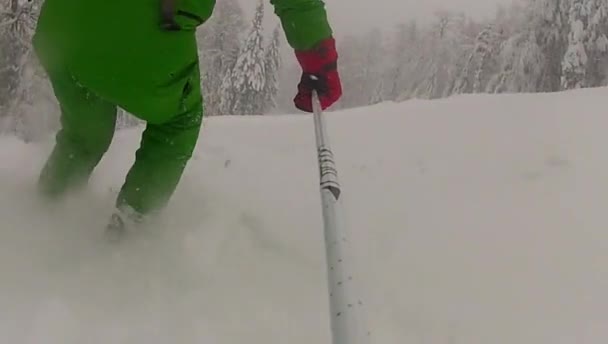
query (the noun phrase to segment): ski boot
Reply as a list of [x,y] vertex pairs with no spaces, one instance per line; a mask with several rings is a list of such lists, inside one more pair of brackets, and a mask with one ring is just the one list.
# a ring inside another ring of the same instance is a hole
[[112,242],[116,242],[121,240],[130,232],[143,223],[143,216],[132,209],[123,208],[119,208],[111,215],[110,220],[105,230],[105,234],[108,240]]

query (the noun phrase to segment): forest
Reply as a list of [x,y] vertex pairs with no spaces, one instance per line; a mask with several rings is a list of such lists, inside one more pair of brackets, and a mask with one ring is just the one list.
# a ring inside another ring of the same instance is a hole
[[[339,67],[344,89],[344,96],[331,110],[336,110],[370,105],[387,101],[400,102],[415,98],[432,99],[467,93],[510,93],[555,92],[577,88],[606,86],[608,70],[608,0],[521,0],[509,6],[499,6],[491,19],[481,20],[469,17],[465,12],[438,10],[433,19],[422,22],[407,20],[392,28],[377,28],[362,34],[336,37],[340,56]],[[280,26],[268,28],[263,6],[270,6],[267,0],[259,0],[255,13],[248,16],[235,0],[218,1],[212,18],[197,30],[206,116],[235,115],[275,115],[296,112],[291,102],[300,71],[295,58],[285,58],[286,42]],[[34,140],[56,129],[59,112],[50,86],[31,49],[31,39],[42,0],[0,0],[0,133],[13,133],[26,140]],[[119,128],[138,124],[137,120],[128,114],[121,113]]]

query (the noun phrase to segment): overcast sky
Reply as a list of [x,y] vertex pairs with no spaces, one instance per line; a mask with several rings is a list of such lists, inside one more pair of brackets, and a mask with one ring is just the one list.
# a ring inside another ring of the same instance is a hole
[[[429,17],[436,9],[454,9],[461,10],[470,15],[477,18],[492,15],[496,8],[497,4],[509,4],[513,0],[325,0],[332,25],[339,35],[354,31],[365,30],[375,26],[381,27],[389,27],[398,22],[413,18],[418,18],[422,20]],[[246,0],[241,0],[244,7],[250,11],[258,1]],[[267,11],[271,12],[272,8],[268,1]]]

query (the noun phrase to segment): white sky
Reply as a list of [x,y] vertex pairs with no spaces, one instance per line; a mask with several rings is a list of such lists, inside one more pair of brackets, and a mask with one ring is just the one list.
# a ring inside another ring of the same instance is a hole
[[[394,24],[412,18],[418,18],[422,20],[429,18],[436,9],[456,9],[477,18],[494,14],[497,4],[509,4],[514,0],[325,0],[332,25],[337,34],[340,35],[355,31],[363,31],[375,26],[382,28],[388,28]],[[240,0],[246,10],[252,10],[258,1],[252,0]],[[268,0],[267,10],[271,14],[272,7]],[[270,16],[268,22],[275,19]]]

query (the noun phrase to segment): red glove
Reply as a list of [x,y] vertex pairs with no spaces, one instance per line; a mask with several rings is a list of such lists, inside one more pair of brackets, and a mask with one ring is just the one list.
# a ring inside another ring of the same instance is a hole
[[319,44],[315,49],[308,51],[296,51],[296,57],[301,66],[303,71],[301,80],[298,86],[298,93],[294,99],[294,103],[297,108],[303,111],[312,112],[312,91],[317,90],[322,109],[326,109],[338,100],[342,94],[342,88],[337,66],[338,55],[335,46],[335,39],[330,37]]

